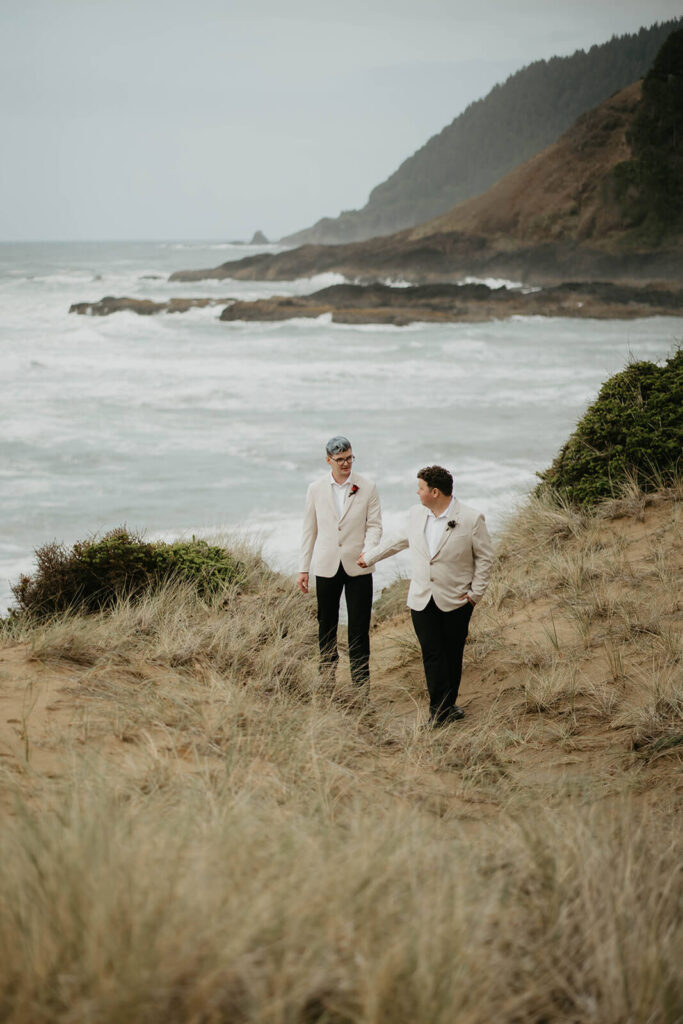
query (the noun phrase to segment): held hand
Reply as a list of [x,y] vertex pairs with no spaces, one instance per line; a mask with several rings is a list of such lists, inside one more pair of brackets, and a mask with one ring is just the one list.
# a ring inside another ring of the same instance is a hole
[[365,554],[363,551],[359,556],[357,560],[357,564],[362,568],[367,568],[367,565],[365,561]]
[[468,594],[462,594],[458,600],[467,600],[468,603],[474,607],[476,606],[476,602],[473,601]]
[[309,591],[309,574],[306,572],[301,572],[298,576],[297,582],[297,586],[300,591],[306,595]]

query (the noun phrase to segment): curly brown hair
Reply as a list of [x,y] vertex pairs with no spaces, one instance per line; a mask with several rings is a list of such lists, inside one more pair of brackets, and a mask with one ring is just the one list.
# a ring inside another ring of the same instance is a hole
[[450,472],[441,466],[434,465],[420,469],[417,474],[417,478],[425,481],[429,488],[436,488],[442,492],[445,496],[451,496],[453,492],[453,478]]

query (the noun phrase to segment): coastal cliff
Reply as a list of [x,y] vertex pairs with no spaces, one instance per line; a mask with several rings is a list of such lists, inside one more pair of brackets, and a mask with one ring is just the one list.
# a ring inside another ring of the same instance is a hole
[[[413,283],[458,281],[467,276],[500,277],[540,285],[569,281],[679,282],[683,277],[683,199],[676,187],[683,133],[677,121],[680,79],[666,68],[679,66],[683,30],[673,34],[660,62],[642,84],[634,83],[580,118],[558,141],[513,171],[482,195],[460,204],[446,214],[410,230],[349,245],[307,245],[279,254],[261,254],[207,269],[172,273],[171,281],[193,281],[205,279],[288,280],[334,271],[359,282],[396,278]],[[644,126],[654,122],[665,124],[660,138],[648,138]],[[648,166],[666,169],[645,187]]]
[[410,228],[445,213],[455,205],[486,191],[506,174],[554,142],[581,115],[646,74],[667,36],[682,24],[680,19],[655,24],[632,34],[615,37],[605,43],[571,55],[536,61],[494,87],[486,97],[475,102],[406,160],[387,179],[373,189],[363,209],[346,211],[335,217],[324,217],[311,227],[287,235],[281,242],[292,245],[356,242]]

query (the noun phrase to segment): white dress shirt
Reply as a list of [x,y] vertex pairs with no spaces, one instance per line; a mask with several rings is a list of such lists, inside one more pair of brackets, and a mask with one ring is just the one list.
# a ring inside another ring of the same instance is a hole
[[332,491],[337,511],[337,516],[339,520],[343,514],[345,502],[347,497],[350,484],[350,477],[342,484],[337,483],[333,476],[332,472],[330,472]]
[[454,517],[453,502],[453,498],[446,509],[438,517],[430,510],[428,510],[424,528],[425,538],[432,559],[435,554],[443,535],[448,519]]

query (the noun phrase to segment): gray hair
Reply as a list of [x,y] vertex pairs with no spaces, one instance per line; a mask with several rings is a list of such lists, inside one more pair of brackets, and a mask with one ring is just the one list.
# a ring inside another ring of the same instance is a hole
[[342,452],[351,449],[351,443],[345,436],[335,436],[328,441],[326,445],[326,451],[327,455],[331,456]]

